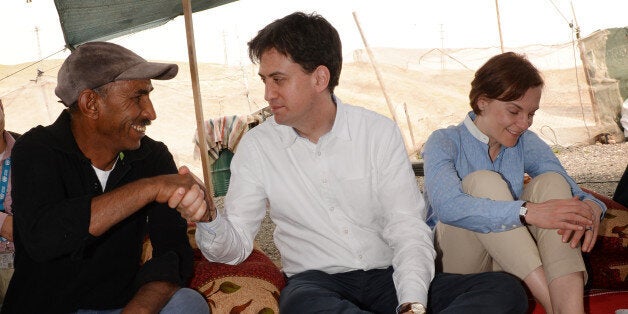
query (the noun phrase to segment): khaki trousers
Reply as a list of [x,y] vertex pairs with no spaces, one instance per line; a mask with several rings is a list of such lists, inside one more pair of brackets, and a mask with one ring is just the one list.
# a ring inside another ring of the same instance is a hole
[[[542,264],[549,284],[554,279],[575,272],[584,272],[586,283],[587,275],[579,246],[572,249],[568,243],[563,243],[556,229],[543,229],[533,226],[521,227],[507,231],[483,234],[445,224],[439,222],[436,226],[435,237],[437,253],[437,270],[452,273],[468,274],[489,271],[505,271],[523,279]],[[472,196],[512,202],[513,198],[507,184],[498,173],[482,170],[468,175],[462,182],[463,191]],[[552,199],[566,199],[572,197],[570,186],[559,173],[545,173],[534,178],[525,187],[521,200],[537,203]]]

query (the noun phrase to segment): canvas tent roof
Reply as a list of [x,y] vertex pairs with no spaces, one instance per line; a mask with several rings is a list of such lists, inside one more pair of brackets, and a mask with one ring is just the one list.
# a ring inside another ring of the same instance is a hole
[[[66,44],[71,49],[83,43],[96,40],[106,40],[162,25],[178,16],[183,14],[182,2],[178,0],[86,0],[79,1],[72,0],[54,0]],[[232,2],[237,0],[191,0],[192,12],[197,12]]]

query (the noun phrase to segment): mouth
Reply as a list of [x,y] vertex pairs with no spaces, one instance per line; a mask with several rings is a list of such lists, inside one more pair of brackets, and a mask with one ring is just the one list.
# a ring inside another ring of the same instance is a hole
[[146,129],[147,126],[151,124],[150,120],[144,120],[139,123],[130,125],[132,128],[139,133],[145,133]]
[[520,136],[523,132],[524,131],[518,132],[508,129],[506,129],[509,133],[516,136]]

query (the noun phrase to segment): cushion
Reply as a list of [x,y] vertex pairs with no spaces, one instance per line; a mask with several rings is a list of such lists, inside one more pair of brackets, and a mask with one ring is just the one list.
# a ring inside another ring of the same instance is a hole
[[586,288],[593,289],[619,289],[628,290],[628,209],[620,204],[600,194],[584,189],[606,204],[607,210],[606,214],[600,225],[598,237],[595,247],[590,253],[584,254],[585,262],[588,268],[589,278]]
[[[247,259],[238,265],[231,265],[210,262],[202,255],[195,242],[195,233],[196,227],[194,223],[188,223],[188,237],[194,252],[194,274],[189,286],[203,295],[207,301],[212,313],[250,313],[269,314],[278,313],[279,292],[285,285],[285,277],[278,267],[273,263],[267,255],[255,247]],[[152,246],[148,237],[144,244],[142,257],[143,263],[151,258]]]
[[254,313],[267,314],[278,313],[279,292],[285,285],[285,277],[278,267],[272,262],[268,256],[256,247],[245,261],[237,265],[231,265],[209,262],[202,254],[198,248],[194,239],[195,225],[189,223],[188,234],[194,253],[194,272],[190,287],[198,291],[206,298],[212,313]]

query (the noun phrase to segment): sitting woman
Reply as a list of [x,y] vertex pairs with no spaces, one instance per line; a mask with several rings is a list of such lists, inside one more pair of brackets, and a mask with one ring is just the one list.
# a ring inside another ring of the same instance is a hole
[[[425,188],[430,206],[437,221],[435,235],[439,270],[451,273],[476,273],[493,270],[506,271],[521,278],[537,300],[542,304],[547,313],[584,313],[583,292],[587,276],[581,252],[588,252],[593,248],[601,218],[606,209],[603,203],[581,190],[573,179],[569,177],[550,147],[529,129],[540,102],[544,82],[538,70],[523,56],[508,52],[493,57],[476,72],[469,97],[472,110],[459,125],[435,131],[426,142],[423,154],[425,170]],[[524,185],[524,174],[531,176],[532,180]]]

